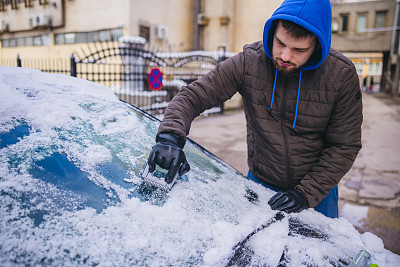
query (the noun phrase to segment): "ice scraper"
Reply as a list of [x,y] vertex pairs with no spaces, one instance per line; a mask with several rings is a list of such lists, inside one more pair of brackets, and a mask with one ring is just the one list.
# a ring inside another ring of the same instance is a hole
[[160,190],[168,191],[172,188],[175,182],[178,175],[178,171],[170,183],[165,182],[165,175],[167,174],[167,170],[159,168],[156,164],[156,169],[153,173],[149,171],[149,166],[147,163],[142,174],[143,181],[147,184],[162,189]]

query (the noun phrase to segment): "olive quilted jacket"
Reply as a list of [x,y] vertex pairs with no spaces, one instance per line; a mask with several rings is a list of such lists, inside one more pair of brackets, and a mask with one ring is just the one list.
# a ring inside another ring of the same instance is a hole
[[252,174],[260,180],[280,189],[296,188],[306,196],[310,207],[316,206],[342,178],[351,167],[361,147],[362,103],[358,77],[353,63],[336,50],[331,49],[322,64],[316,69],[304,70],[287,75],[276,72],[271,59],[264,51],[262,41],[244,47],[243,51],[216,66],[216,68],[203,77],[187,86],[183,87],[169,104],[158,133],[171,132],[184,137],[188,134],[193,119],[206,109],[219,105],[238,92],[242,95],[247,126],[248,164]]

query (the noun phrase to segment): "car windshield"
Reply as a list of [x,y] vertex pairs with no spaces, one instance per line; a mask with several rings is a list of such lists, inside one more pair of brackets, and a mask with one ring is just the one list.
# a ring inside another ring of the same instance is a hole
[[[360,235],[346,219],[329,219],[312,210],[276,217],[276,212],[271,210],[267,203],[273,192],[251,181],[189,139],[184,149],[192,170],[178,179],[171,191],[166,192],[144,184],[141,175],[156,134],[159,121],[131,106],[118,100],[109,88],[88,81],[61,75],[49,74],[30,69],[0,67],[0,240],[0,265],[130,265],[150,266],[185,265],[221,266],[230,265],[277,266],[281,261],[293,267],[308,264],[321,266],[346,264],[362,249],[370,251],[375,262],[389,264],[399,262],[398,256],[384,249],[381,239],[369,233]],[[234,250],[235,245],[266,222],[271,223],[250,238],[243,247]]]

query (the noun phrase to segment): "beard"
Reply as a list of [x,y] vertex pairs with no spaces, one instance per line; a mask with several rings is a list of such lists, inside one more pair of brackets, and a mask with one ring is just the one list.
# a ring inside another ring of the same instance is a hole
[[[296,64],[292,62],[288,62],[284,61],[280,58],[279,57],[275,57],[273,61],[273,63],[276,69],[280,72],[285,74],[289,74],[300,70],[306,64],[299,66]],[[286,67],[281,65],[280,62],[290,65]]]

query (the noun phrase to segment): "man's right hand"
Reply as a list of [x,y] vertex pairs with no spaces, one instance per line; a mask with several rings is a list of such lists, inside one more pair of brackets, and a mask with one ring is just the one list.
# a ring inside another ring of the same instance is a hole
[[297,213],[309,207],[308,202],[305,196],[299,191],[295,189],[287,189],[289,190],[284,190],[277,193],[272,197],[269,199],[268,203],[274,211],[275,210],[283,211],[287,213],[293,213],[291,212]]
[[160,133],[156,139],[156,143],[153,147],[148,159],[149,171],[152,172],[156,169],[156,164],[165,169],[169,170],[165,178],[166,183],[171,183],[173,179],[178,172],[180,176],[184,174],[190,170],[190,167],[186,159],[183,149],[185,142],[183,138],[172,133]]

